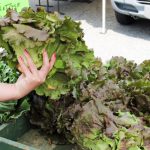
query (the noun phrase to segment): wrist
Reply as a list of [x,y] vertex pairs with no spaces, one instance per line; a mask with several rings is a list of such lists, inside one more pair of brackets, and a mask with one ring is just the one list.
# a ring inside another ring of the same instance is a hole
[[20,91],[17,83],[15,83],[13,84],[14,88],[14,91],[15,95],[14,93],[15,100],[17,100],[21,98],[22,98],[21,93]]

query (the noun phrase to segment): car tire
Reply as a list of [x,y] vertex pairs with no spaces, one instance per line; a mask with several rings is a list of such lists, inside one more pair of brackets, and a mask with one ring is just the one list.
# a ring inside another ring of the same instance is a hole
[[135,22],[135,19],[133,17],[119,13],[115,11],[115,15],[118,22],[123,25],[129,25]]

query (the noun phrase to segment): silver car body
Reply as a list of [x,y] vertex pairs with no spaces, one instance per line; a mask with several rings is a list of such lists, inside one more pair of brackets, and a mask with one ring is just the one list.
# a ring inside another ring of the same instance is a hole
[[150,19],[150,0],[111,0],[112,4],[113,7],[115,11],[120,13],[123,14],[142,18]]

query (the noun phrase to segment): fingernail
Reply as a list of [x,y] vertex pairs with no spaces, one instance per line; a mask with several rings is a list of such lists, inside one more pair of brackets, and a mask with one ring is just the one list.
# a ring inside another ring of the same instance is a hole
[[28,54],[30,53],[28,51],[25,47],[24,51]]
[[19,58],[19,59],[23,61],[23,59],[20,55]]
[[56,53],[55,53],[53,55],[56,59]]

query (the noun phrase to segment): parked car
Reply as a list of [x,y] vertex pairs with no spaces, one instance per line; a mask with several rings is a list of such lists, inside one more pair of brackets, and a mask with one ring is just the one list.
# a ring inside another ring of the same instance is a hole
[[116,18],[119,23],[125,25],[132,24],[135,20],[137,18],[141,18],[150,19],[150,0],[111,0],[113,8],[115,11]]

